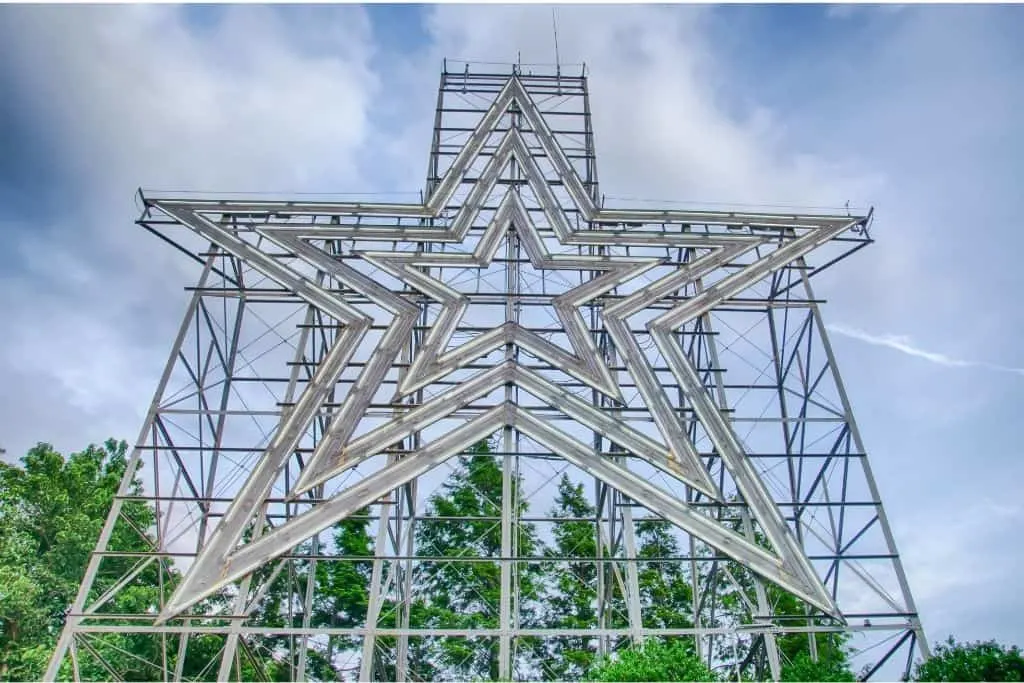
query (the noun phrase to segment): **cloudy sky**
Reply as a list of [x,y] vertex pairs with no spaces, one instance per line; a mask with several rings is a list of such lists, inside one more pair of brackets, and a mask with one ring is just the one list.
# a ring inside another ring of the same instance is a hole
[[[611,197],[808,206],[875,206],[875,244],[821,277],[817,293],[830,301],[824,312],[929,636],[1024,642],[1024,593],[1014,590],[1013,569],[1024,562],[1019,536],[1024,519],[1024,462],[1015,430],[1024,393],[1023,307],[1024,269],[1018,265],[1024,234],[1014,219],[1024,208],[1024,128],[1018,122],[1024,103],[1024,7],[559,7],[558,46],[562,63],[588,64],[603,192]],[[182,312],[190,267],[135,224],[134,189],[284,192],[416,192],[422,185],[441,58],[549,63],[555,60],[550,7],[183,7],[0,7],[0,136],[0,228],[5,243],[0,255],[0,442],[10,460],[41,439],[68,450],[112,436],[134,439]]]

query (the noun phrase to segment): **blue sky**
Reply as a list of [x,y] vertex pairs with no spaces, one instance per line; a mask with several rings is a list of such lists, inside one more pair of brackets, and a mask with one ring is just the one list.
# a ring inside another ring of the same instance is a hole
[[[1009,587],[1024,554],[1016,541],[1024,516],[1018,486],[1024,471],[1016,427],[1024,391],[1023,310],[1024,270],[1017,265],[1024,237],[1014,220],[1023,210],[1024,134],[1018,119],[1024,104],[1024,8],[1009,6],[564,7],[557,8],[561,61],[589,63],[602,190],[610,196],[714,202],[876,206],[875,245],[823,276],[817,285],[844,374],[925,623],[933,640],[948,633],[1024,643],[1023,599]],[[135,187],[221,191],[416,192],[422,184],[441,58],[550,63],[554,54],[549,6],[446,6],[431,7],[1,7],[0,21],[3,154],[0,158],[1,227],[6,247],[0,254],[0,318],[6,322],[0,353],[0,444],[15,456],[40,439],[70,450],[111,435],[133,439],[184,306],[183,287],[194,274],[174,253],[133,225]]]

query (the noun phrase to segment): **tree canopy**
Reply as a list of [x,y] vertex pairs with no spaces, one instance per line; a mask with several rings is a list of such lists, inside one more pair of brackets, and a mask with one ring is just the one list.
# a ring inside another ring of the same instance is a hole
[[609,658],[598,662],[591,671],[589,678],[594,681],[620,681],[624,682],[663,681],[717,681],[718,677],[695,652],[691,642],[674,639],[666,642],[658,639],[650,639],[642,647],[625,649],[615,658]]
[[1024,653],[1016,646],[1006,647],[993,641],[966,643],[957,642],[951,635],[947,641],[936,646],[931,658],[916,665],[913,680],[922,681],[1024,681]]
[[[92,446],[65,459],[48,444],[40,443],[23,456],[21,468],[0,462],[0,659],[0,679],[31,680],[40,678],[62,627],[65,610],[75,597],[85,567],[124,473],[127,445],[110,440],[101,447]],[[127,545],[132,539],[121,539]]]
[[[65,457],[43,442],[30,450],[18,466],[0,463],[0,680],[38,680],[42,676],[127,466],[127,444],[111,440]],[[483,442],[460,457],[444,484],[429,499],[416,527],[417,586],[408,619],[412,628],[497,628],[500,587],[502,460]],[[513,526],[518,551],[542,561],[516,563],[512,578],[519,585],[518,622],[525,627],[587,629],[596,619],[599,565],[593,561],[599,539],[591,518],[595,511],[584,485],[562,474],[551,509],[549,533],[522,519]],[[596,637],[580,635],[563,638],[516,638],[513,644],[517,677],[563,680],[674,681],[755,680],[768,674],[762,669],[737,667],[736,654],[722,644],[700,657],[691,638],[647,638],[642,646],[631,647],[621,639],[608,656]],[[296,587],[314,580],[316,589],[308,620],[311,626],[356,627],[365,622],[374,552],[370,515],[365,510],[335,525],[318,543],[317,552],[354,557],[344,562],[295,561],[286,578],[272,584],[251,617],[252,623],[272,627],[301,625],[290,601]],[[670,524],[650,519],[636,523],[637,571],[644,627],[689,628],[692,624],[692,578],[686,563],[658,561],[682,553]],[[963,644],[951,640],[938,646],[932,659],[917,665],[913,678],[922,681],[1024,681],[1024,657],[1019,649],[991,642]],[[409,639],[409,678],[423,680],[495,680],[499,674],[495,641],[436,637]],[[845,639],[840,634],[816,634],[816,659],[809,656],[807,633],[776,636],[784,681],[854,681]],[[96,641],[97,659],[79,658],[83,679],[110,679],[109,661],[125,681],[162,678],[156,636],[120,632]],[[269,636],[251,639],[232,674],[244,680],[293,680],[298,674],[294,638]],[[116,613],[143,613],[159,607],[159,583],[174,585],[181,577],[162,559],[145,568],[129,590],[119,591],[111,600]],[[304,673],[314,680],[340,680],[358,669],[339,665],[339,654],[359,652],[359,638],[334,635],[309,643]],[[180,655],[183,677],[194,680],[214,680],[223,639],[212,635],[192,635],[184,652],[163,653],[173,667]],[[122,513],[132,524],[114,526],[111,543],[120,549],[143,551],[153,548],[154,511],[142,501],[127,499]],[[744,619],[736,591],[750,589],[752,577],[738,570],[723,591],[724,618]],[[774,613],[802,618],[803,604],[776,587],[764,586]],[[378,638],[376,677],[395,677],[396,638]],[[136,560],[114,557],[97,576],[94,591],[106,591]],[[620,598],[610,594],[609,628],[629,625]],[[523,483],[516,474],[510,485],[519,516],[527,518],[528,504],[521,493]],[[396,604],[383,605],[379,625],[396,627]],[[444,561],[471,555],[472,562]],[[138,493],[140,484],[135,480],[128,493]],[[71,676],[66,665],[60,678]]]

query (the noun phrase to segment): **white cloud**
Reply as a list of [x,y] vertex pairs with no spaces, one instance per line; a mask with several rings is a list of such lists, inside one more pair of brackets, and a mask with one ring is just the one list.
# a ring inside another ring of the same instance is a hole
[[[184,301],[181,288],[196,272],[176,253],[130,224],[136,213],[131,194],[136,186],[173,190],[242,191],[348,191],[368,189],[359,151],[366,140],[384,144],[384,161],[392,161],[403,190],[418,186],[424,167],[438,65],[445,54],[512,60],[520,49],[526,61],[548,60],[550,11],[543,8],[436,8],[429,23],[435,41],[427,55],[398,66],[389,85],[408,87],[400,105],[415,113],[409,126],[388,140],[374,124],[382,83],[367,65],[374,49],[365,17],[358,8],[340,8],[337,13],[291,10],[286,16],[258,7],[230,7],[212,27],[188,24],[182,11],[167,5],[109,8],[31,8],[9,13],[3,38],[25,67],[21,95],[57,136],[70,176],[68,195],[76,198],[75,214],[65,222],[23,231],[18,249],[27,273],[8,289],[51,289],[53,296],[9,297],[0,314],[11,320],[33,321],[10,338],[7,372],[32,370],[35,385],[89,385],[90,400],[123,414],[115,405],[146,404]],[[714,64],[699,33],[703,10],[566,8],[559,13],[563,61],[590,58],[601,168],[609,191],[631,196],[755,201],[797,199],[821,202],[828,163],[809,157],[780,157],[774,119],[765,111],[745,122],[725,115],[709,77]],[[12,450],[48,434],[47,419],[27,412],[31,401],[11,401]],[[132,382],[108,370],[127,358],[152,359]],[[92,340],[87,363],[56,340],[77,337]],[[54,412],[82,410],[63,392],[49,404]],[[125,418],[120,435],[135,433],[135,414]],[[97,419],[84,439],[104,438]],[[19,378],[21,393],[34,390]],[[857,176],[851,184],[871,183]]]
[[[677,201],[842,206],[846,200],[866,198],[882,181],[876,170],[849,168],[839,158],[825,159],[806,150],[785,148],[786,128],[776,113],[761,106],[744,112],[731,111],[727,101],[733,97],[719,59],[705,32],[709,10],[698,6],[564,7],[558,8],[560,59],[567,64],[588,64],[599,169],[603,189],[608,195],[644,199],[673,198]],[[429,23],[436,42],[432,59],[425,60],[431,70],[443,55],[502,62],[547,63],[555,61],[550,8],[535,6],[440,6],[435,7]]]
[[360,7],[289,12],[285,21],[275,9],[228,6],[213,25],[191,24],[182,8],[154,5],[93,8],[59,7],[8,8],[0,25],[0,41],[18,66],[16,102],[50,132],[61,159],[62,217],[50,223],[6,224],[20,269],[4,278],[0,317],[9,322],[0,359],[5,446],[10,457],[37,440],[55,440],[61,448],[77,448],[110,435],[132,439],[139,426],[139,411],[147,406],[184,305],[183,287],[193,281],[197,271],[179,254],[132,224],[139,211],[132,198],[136,186],[174,190],[247,191],[295,191],[362,190],[360,150],[372,127],[370,104],[380,85],[367,63],[372,53],[369,22]]
[[21,54],[37,105],[52,97],[64,105],[45,109],[68,152],[82,189],[107,189],[112,182],[160,188],[215,191],[326,190],[338,183],[352,187],[360,177],[352,155],[367,135],[369,98],[379,86],[369,67],[369,25],[359,8],[339,8],[337,14],[295,15],[290,25],[282,21],[275,10],[263,7],[227,7],[218,23],[200,30],[187,22],[183,10],[170,6],[146,5],[109,8],[34,8],[12,13],[6,43]]
[[831,332],[867,343],[892,349],[913,357],[921,359],[940,366],[955,368],[976,368],[1024,375],[1024,368],[1008,367],[981,361],[966,360],[952,357],[946,354],[928,351],[916,346],[909,337],[900,335],[874,335],[858,329],[836,324],[830,324],[826,326]]

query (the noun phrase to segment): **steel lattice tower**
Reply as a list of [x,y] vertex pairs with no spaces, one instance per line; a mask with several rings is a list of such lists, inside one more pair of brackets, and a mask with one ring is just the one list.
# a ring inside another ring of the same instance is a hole
[[[89,664],[119,678],[111,653],[130,648],[155,679],[181,679],[190,648],[216,641],[216,655],[200,677],[236,678],[243,670],[264,671],[267,656],[286,659],[293,679],[307,678],[316,652],[353,677],[421,679],[421,653],[443,638],[492,651],[501,680],[545,678],[545,659],[526,655],[570,638],[604,653],[651,636],[690,638],[709,663],[742,662],[764,678],[780,676],[780,638],[803,633],[813,657],[820,633],[847,633],[871,670],[927,652],[923,632],[811,286],[813,276],[869,243],[870,214],[793,215],[605,206],[598,185],[586,76],[446,65],[440,83],[426,191],[416,203],[156,197],[144,193],[140,224],[201,264],[201,272],[120,489],[51,662],[49,679],[62,670],[78,679]],[[496,568],[494,591],[479,598],[477,625],[423,627],[414,615],[429,567],[459,567],[483,561]],[[503,478],[495,511],[472,520],[443,518],[429,503],[460,454],[488,438]],[[549,513],[561,475],[583,485],[594,512],[582,520],[594,530],[592,552],[565,557],[520,548],[527,525],[544,541],[567,519]],[[524,593],[531,570],[567,575],[577,566],[592,566],[592,624],[552,628],[543,593]],[[362,572],[368,587],[366,614],[325,618],[317,606],[319,579],[344,564]],[[500,546],[487,556],[423,547],[423,527],[473,522],[500,528]],[[643,592],[641,573],[670,566],[686,579],[690,608],[673,627],[654,614],[657,599]],[[369,520],[376,536],[369,555],[341,554],[330,530],[344,520]],[[673,556],[638,555],[638,529],[656,519],[672,522]],[[141,587],[156,588],[157,605],[121,597]]]

